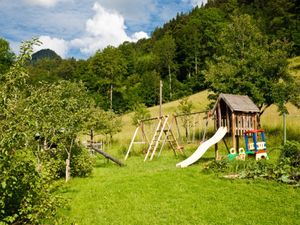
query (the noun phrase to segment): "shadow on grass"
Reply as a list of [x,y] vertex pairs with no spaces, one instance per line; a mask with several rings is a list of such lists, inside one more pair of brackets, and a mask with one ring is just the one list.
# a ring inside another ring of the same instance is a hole
[[71,193],[79,193],[78,189],[76,189],[72,187],[67,186],[63,186],[59,188],[58,191],[60,194]]

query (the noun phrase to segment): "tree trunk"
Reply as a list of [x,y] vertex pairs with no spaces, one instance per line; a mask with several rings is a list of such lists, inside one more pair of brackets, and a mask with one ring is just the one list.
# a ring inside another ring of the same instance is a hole
[[68,152],[66,148],[67,155],[66,164],[66,175],[65,177],[67,183],[70,179],[71,175],[71,170],[70,166],[71,156],[72,148],[74,140],[73,138],[71,141],[71,142],[69,151]]
[[110,88],[110,110],[112,113],[112,96],[113,90],[113,86],[111,83]]
[[197,56],[195,54],[195,75],[199,74],[198,73],[198,65],[196,64],[198,64],[197,60]]
[[66,153],[68,154],[68,156],[66,160],[66,173],[65,180],[67,183],[70,179],[70,175],[71,177],[70,172],[70,167],[71,153],[70,152]]

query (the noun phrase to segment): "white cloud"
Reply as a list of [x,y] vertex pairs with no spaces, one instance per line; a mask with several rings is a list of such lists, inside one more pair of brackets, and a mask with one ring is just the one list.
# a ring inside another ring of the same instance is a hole
[[141,38],[148,38],[148,35],[144,32],[138,32],[134,33],[131,37],[127,35],[124,17],[116,11],[106,9],[96,2],[93,7],[95,14],[92,18],[88,19],[86,23],[86,33],[85,37],[75,39],[70,42],[70,46],[76,48],[80,48],[80,51],[85,54],[91,54],[95,52],[99,49],[102,49],[109,45],[115,46],[119,45],[125,41],[136,41]]
[[204,6],[207,2],[207,0],[183,0],[184,3],[188,3],[192,5],[193,7],[198,6],[200,7],[203,3]]
[[65,0],[22,0],[25,1],[27,3],[32,4],[30,5],[34,5],[46,7],[51,7],[55,6],[58,2],[61,2]]
[[146,38],[145,39],[149,38],[148,34],[142,31],[134,33],[131,37],[131,41],[136,42],[141,39],[142,39]]
[[93,7],[93,9],[96,13],[96,14],[92,19],[88,19],[86,23],[86,31],[93,36],[101,37],[105,40],[110,39],[114,42],[117,43],[121,40],[127,39],[127,36],[125,30],[126,29],[124,19],[118,12],[114,11],[110,11],[106,9],[103,8],[99,3],[95,3]]
[[142,24],[147,24],[151,19],[151,15],[156,12],[157,12],[157,0],[97,0],[98,3],[102,6],[107,9],[114,9],[124,16],[126,18],[126,22],[128,23],[139,24],[144,23]]
[[65,58],[67,54],[69,49],[69,45],[68,42],[62,39],[54,38],[52,38],[48,36],[40,36],[39,39],[42,43],[40,46],[36,46],[36,44],[33,49],[35,53],[37,51],[38,51],[42,49],[49,49],[53,50],[59,55],[63,58]]

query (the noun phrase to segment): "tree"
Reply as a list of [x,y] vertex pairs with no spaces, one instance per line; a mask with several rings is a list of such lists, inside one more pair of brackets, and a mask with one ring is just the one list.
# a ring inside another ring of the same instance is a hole
[[132,123],[135,127],[136,126],[138,125],[140,120],[147,119],[149,119],[151,116],[150,112],[145,105],[140,103],[141,104],[136,104],[134,107],[134,114],[132,118]]
[[[85,168],[80,171],[74,171],[79,175],[83,175],[92,170],[89,157],[76,142],[78,132],[82,130],[89,115],[90,109],[93,105],[89,99],[82,83],[73,83],[66,81],[49,84],[41,84],[36,88],[27,83],[28,75],[25,65],[29,62],[33,44],[37,43],[36,39],[24,42],[21,46],[20,54],[16,58],[15,62],[6,73],[1,74],[0,91],[0,171],[0,218],[1,224],[40,224],[42,219],[46,219],[53,216],[55,210],[58,206],[59,202],[53,191],[53,180],[65,175],[70,178],[70,168],[74,168],[78,161]],[[66,160],[65,172],[62,159]]]
[[[74,148],[78,133],[85,128],[85,121],[89,118],[90,110],[92,106],[92,101],[90,101],[84,86],[83,83],[74,83],[66,81],[61,81],[57,83],[40,85],[40,87],[30,91],[30,96],[26,99],[27,111],[28,111],[26,120],[31,121],[31,127],[30,125],[31,136],[39,136],[40,140],[42,139],[43,143],[41,143],[44,151],[50,151],[54,144],[57,151],[61,151],[67,155],[66,160],[66,171],[65,173],[66,181],[68,181],[71,175],[70,168],[72,149]],[[38,147],[35,154],[39,162],[40,161],[39,156],[40,152]]]
[[121,82],[123,78],[126,73],[126,67],[127,69],[126,61],[122,55],[120,50],[111,46],[107,46],[103,51],[99,51],[91,58],[90,63],[90,72],[98,77],[98,86],[102,93],[109,93],[109,103],[110,101],[109,109],[112,110],[113,108],[113,90],[118,88],[121,86]]
[[[90,130],[96,131],[105,136],[108,141],[112,141],[113,135],[121,131],[122,129],[122,123],[121,118],[111,111],[105,111],[101,109],[97,108],[93,108],[91,111],[90,116],[87,123],[87,128]],[[108,137],[110,138],[108,140],[107,136]]]
[[160,104],[159,103],[159,94],[160,78],[159,74],[155,71],[150,71],[152,72],[147,72],[143,74],[142,75],[141,83],[139,89],[139,95],[143,97],[142,98],[146,106],[151,106]]
[[4,224],[38,224],[42,218],[49,218],[53,213],[58,204],[58,199],[51,193],[53,189],[50,178],[46,174],[37,172],[31,144],[34,138],[30,133],[29,127],[32,121],[26,120],[27,111],[26,98],[28,95],[28,84],[25,82],[28,75],[24,66],[30,59],[32,52],[32,45],[38,42],[36,40],[23,42],[20,48],[20,55],[16,56],[16,61],[9,69],[6,73],[1,75],[0,90],[0,161],[0,179],[1,183],[0,188],[0,221]]
[[176,50],[176,46],[174,38],[169,34],[165,34],[162,39],[157,41],[155,44],[153,48],[154,53],[157,57],[158,59],[158,63],[160,70],[163,74],[164,69],[167,68],[169,80],[169,95],[170,101],[172,98],[172,78],[171,69],[174,69],[174,61]]
[[191,118],[189,114],[192,112],[193,105],[191,101],[188,100],[188,98],[184,98],[179,101],[179,106],[177,107],[178,111],[178,114],[183,114],[181,118],[183,123],[183,128],[184,126],[186,138],[188,138],[189,134],[189,128],[191,125]]
[[292,77],[288,72],[287,51],[288,44],[284,42],[274,41],[270,43],[265,35],[263,35],[255,25],[249,15],[232,16],[232,22],[225,27],[221,33],[219,41],[221,47],[216,54],[214,60],[208,61],[208,68],[206,72],[206,79],[209,84],[209,90],[215,92],[210,97],[215,99],[221,93],[244,94],[249,96],[258,106],[262,114],[266,108],[272,104],[276,104],[281,112],[286,112],[285,103],[289,101],[298,102],[299,95]]
[[1,38],[0,39],[0,74],[2,74],[6,72],[12,64],[14,60],[14,53],[10,50],[9,43],[5,40]]

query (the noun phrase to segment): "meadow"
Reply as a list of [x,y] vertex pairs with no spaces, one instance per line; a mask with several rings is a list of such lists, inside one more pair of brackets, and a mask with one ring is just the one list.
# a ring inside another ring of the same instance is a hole
[[[104,159],[100,156],[96,156],[96,165],[91,177],[85,178],[75,178],[58,191],[68,202],[67,206],[61,209],[56,219],[56,224],[205,224],[299,224],[300,218],[300,189],[273,181],[260,180],[225,179],[222,174],[210,173],[203,170],[209,162],[213,160],[214,154],[213,149],[208,150],[203,157],[194,165],[184,169],[175,168],[176,163],[184,159],[184,155],[175,157],[171,150],[164,149],[160,158],[156,157],[151,161],[143,162],[142,148],[136,148],[126,162],[126,167],[120,167]],[[270,162],[276,162],[280,153],[279,148],[282,142],[282,117],[278,113],[276,107],[272,106],[262,115],[262,126],[266,130],[268,147],[271,151],[270,156]],[[114,136],[114,143],[105,149],[108,153],[123,159],[135,127],[131,124],[132,112],[122,117],[123,125],[122,132]],[[288,139],[299,140],[300,128],[300,110],[291,105],[287,105],[290,113],[287,118]],[[193,111],[200,111],[205,109],[208,103],[206,91],[188,97],[193,103]],[[174,114],[178,106],[178,101],[163,104],[163,114]],[[187,157],[198,147],[196,142],[185,145]],[[151,107],[150,111],[152,116],[158,116],[158,107]],[[225,147],[221,145],[222,153],[226,154]],[[208,125],[212,131],[212,121]]]

